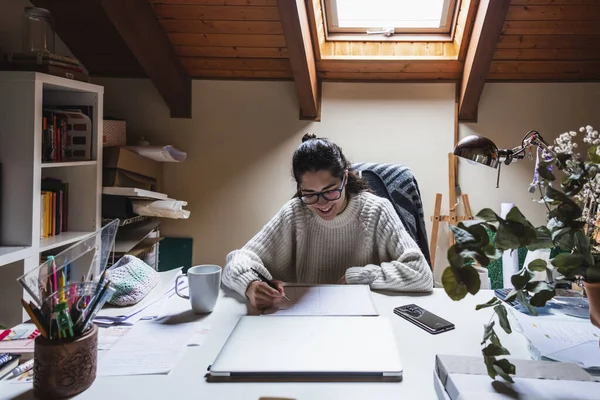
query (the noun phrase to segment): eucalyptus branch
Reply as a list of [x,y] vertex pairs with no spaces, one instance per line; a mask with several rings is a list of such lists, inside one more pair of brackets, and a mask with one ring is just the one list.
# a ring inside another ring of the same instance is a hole
[[546,201],[545,202],[545,197],[542,189],[541,184],[539,181],[537,185],[540,192],[540,197],[546,207],[549,213],[551,210],[548,205]]

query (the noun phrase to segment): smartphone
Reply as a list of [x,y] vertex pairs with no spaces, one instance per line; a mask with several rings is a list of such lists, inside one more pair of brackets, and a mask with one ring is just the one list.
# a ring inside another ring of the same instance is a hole
[[401,306],[394,309],[394,313],[423,329],[431,334],[436,334],[454,329],[456,325],[430,312],[415,304],[409,304],[407,305]]

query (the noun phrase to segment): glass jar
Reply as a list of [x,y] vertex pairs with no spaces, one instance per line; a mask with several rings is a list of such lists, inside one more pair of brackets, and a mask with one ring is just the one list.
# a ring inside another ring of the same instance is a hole
[[26,7],[23,16],[23,39],[22,48],[23,52],[48,53],[55,53],[55,38],[53,18],[50,12],[46,9],[34,7]]

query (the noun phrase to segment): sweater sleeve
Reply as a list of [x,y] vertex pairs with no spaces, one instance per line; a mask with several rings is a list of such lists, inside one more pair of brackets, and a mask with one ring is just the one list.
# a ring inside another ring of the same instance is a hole
[[222,281],[226,286],[244,296],[248,286],[251,282],[258,279],[256,275],[250,268],[258,270],[269,279],[275,278],[284,280],[290,276],[292,265],[292,236],[293,208],[289,202],[241,249],[233,251],[227,255]]
[[357,266],[348,268],[345,274],[346,283],[368,284],[374,289],[384,289],[398,291],[424,292],[433,290],[433,275],[430,267],[418,246],[406,230],[389,201],[384,201],[375,229],[375,245],[378,249],[381,259],[390,259],[390,262],[383,262],[379,265],[371,264],[364,266]]

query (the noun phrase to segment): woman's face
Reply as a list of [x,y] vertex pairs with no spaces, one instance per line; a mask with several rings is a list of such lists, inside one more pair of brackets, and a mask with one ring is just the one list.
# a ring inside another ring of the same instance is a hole
[[342,179],[333,176],[328,170],[317,171],[307,172],[302,175],[300,185],[300,193],[302,201],[316,214],[327,221],[331,220],[345,209],[346,205],[346,193],[345,188],[347,180],[347,172]]

